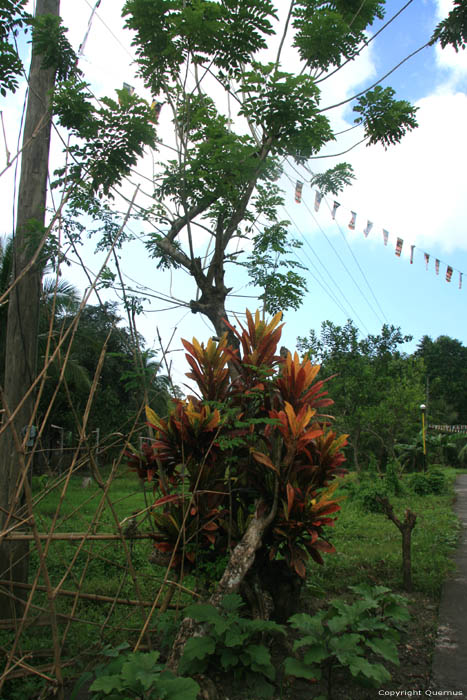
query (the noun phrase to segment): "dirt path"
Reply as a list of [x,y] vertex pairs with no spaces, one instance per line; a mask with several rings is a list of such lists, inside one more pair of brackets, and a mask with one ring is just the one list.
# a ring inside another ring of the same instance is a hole
[[467,698],[467,473],[457,476],[456,485],[456,496],[455,511],[462,523],[461,539],[455,556],[456,572],[444,583],[439,612],[439,622],[437,639],[433,659],[433,679],[437,689],[446,697]]

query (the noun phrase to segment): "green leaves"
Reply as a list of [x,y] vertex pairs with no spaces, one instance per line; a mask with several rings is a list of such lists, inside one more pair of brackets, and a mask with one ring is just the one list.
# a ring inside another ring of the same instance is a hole
[[[73,157],[73,163],[66,173],[66,182],[75,182],[79,194],[85,186],[88,195],[98,194],[101,198],[104,194],[110,194],[111,188],[120,183],[143,153],[145,146],[155,146],[155,130],[151,123],[151,110],[149,105],[136,95],[130,96],[120,104],[109,98],[101,98],[103,106],[97,109],[93,108],[86,93],[86,83],[72,81],[65,84],[55,97],[55,109],[61,124],[71,129],[75,136],[82,140],[68,148]],[[81,207],[85,207],[86,196],[82,198]],[[56,173],[63,178],[65,171],[61,170]]]
[[271,141],[270,152],[275,155],[287,155],[293,157],[297,163],[302,163],[321,149],[324,144],[335,138],[327,118],[319,113],[318,105],[320,92],[313,78],[307,75],[297,75],[280,71],[274,63],[264,64],[253,62],[251,71],[246,71],[243,75],[241,91],[245,94],[239,113],[246,116],[263,134],[263,141]]
[[114,649],[107,650],[106,655],[112,660],[97,667],[94,672],[97,677],[90,687],[92,700],[119,700],[131,697],[156,697],[167,700],[196,700],[200,687],[192,678],[177,677],[172,673],[164,669],[163,665],[158,662],[160,653],[156,651],[145,653],[124,651],[129,645],[125,643]]
[[159,0],[127,0],[122,15],[128,18],[126,25],[137,33],[133,43],[137,46],[141,75],[155,95],[167,87],[167,78],[175,82],[178,71],[189,55],[195,64],[208,60],[223,71],[231,73],[250,61],[253,55],[266,47],[266,37],[274,32],[270,20],[277,16],[272,0],[224,0],[220,3],[209,0],[193,0],[189,3]]
[[346,185],[350,185],[355,177],[353,169],[351,165],[347,163],[340,163],[324,172],[313,175],[310,182],[310,187],[316,187],[324,195],[331,193],[331,194],[336,195],[343,190]]
[[434,44],[438,39],[443,49],[450,44],[457,52],[461,49],[465,49],[467,42],[467,6],[463,0],[454,0],[454,6],[447,17],[438,24],[433,34],[430,44]]
[[[310,678],[320,678],[323,669],[327,678],[332,678],[331,674],[336,665],[346,668],[357,681],[366,680],[376,684],[382,684],[391,678],[389,671],[379,662],[368,657],[368,650],[387,661],[395,664],[399,663],[397,648],[398,633],[394,626],[408,614],[405,600],[400,596],[391,593],[389,588],[381,586],[372,587],[365,585],[350,587],[361,598],[352,603],[347,603],[341,600],[332,601],[327,609],[312,617],[306,614],[295,615],[289,620],[292,626],[304,635],[294,642],[294,651],[305,649],[303,659],[291,658],[286,659],[285,666],[286,672],[297,677]],[[387,609],[393,606],[391,615]]]
[[77,57],[71,46],[66,36],[67,29],[62,26],[62,19],[58,16],[46,14],[35,17],[31,22],[33,28],[32,37],[35,50],[42,56],[42,69],[52,68],[55,72],[56,80],[60,82],[68,79],[72,73],[78,74],[82,72],[76,68],[77,61]]
[[332,66],[340,66],[344,60],[352,59],[357,55],[362,45],[366,40],[364,32],[367,26],[372,24],[374,19],[383,17],[384,0],[369,0],[363,4],[357,0],[334,0],[330,2],[324,2],[320,0],[298,0],[295,4],[293,13],[294,19],[293,24],[296,30],[294,45],[298,48],[300,56],[310,68],[325,70]]
[[24,9],[28,0],[3,0],[0,9],[0,94],[5,97],[8,91],[15,92],[18,86],[18,77],[24,69],[13,40],[17,36],[19,29],[27,24],[30,16]]
[[365,129],[365,135],[368,139],[368,145],[380,143],[386,148],[390,145],[398,143],[407,132],[412,130],[418,125],[415,116],[417,109],[405,100],[393,100],[395,92],[391,87],[383,88],[379,85],[358,98],[358,105],[354,106],[352,110],[361,115],[354,120],[356,124],[363,124]]
[[232,594],[224,597],[220,610],[208,604],[192,605],[185,609],[184,614],[199,622],[206,623],[205,635],[190,638],[186,644],[180,667],[182,672],[195,673],[210,668],[219,668],[219,663],[224,670],[233,671],[235,679],[255,689],[255,697],[272,697],[273,688],[268,681],[275,680],[275,669],[272,663],[269,651],[264,644],[257,643],[260,633],[284,633],[284,629],[276,623],[263,620],[253,620],[240,617],[239,610],[243,604],[240,595]]

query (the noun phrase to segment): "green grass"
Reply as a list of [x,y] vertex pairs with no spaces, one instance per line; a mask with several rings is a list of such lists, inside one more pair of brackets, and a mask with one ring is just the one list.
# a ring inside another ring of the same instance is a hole
[[[395,589],[400,589],[402,585],[402,539],[398,528],[382,514],[365,512],[355,499],[349,495],[344,501],[333,531],[328,531],[338,553],[326,557],[324,566],[314,566],[310,573],[308,585],[328,595],[342,591],[345,587],[365,581],[387,585]],[[414,589],[438,600],[442,584],[448,574],[453,569],[452,554],[458,540],[459,522],[452,509],[455,470],[445,470],[447,478],[447,488],[443,494],[419,496],[409,493],[399,497],[389,496],[397,517],[402,520],[407,507],[418,516],[412,535],[412,574]],[[354,479],[354,474],[347,478]]]
[[[356,500],[348,495],[344,500],[335,527],[328,531],[337,551],[335,555],[327,555],[323,566],[312,564],[307,583],[308,594],[327,598],[344,593],[350,585],[364,582],[387,585],[398,591],[402,585],[400,532],[384,515],[364,512]],[[457,542],[459,523],[452,510],[454,470],[444,470],[448,477],[448,486],[443,494],[419,496],[407,493],[403,496],[390,498],[398,517],[403,518],[407,507],[417,514],[417,523],[412,536],[412,570],[414,589],[437,602],[442,584],[452,567],[452,553]],[[130,606],[103,604],[87,600],[79,600],[74,611],[74,616],[94,624],[72,623],[68,631],[63,652],[64,659],[80,655],[80,660],[66,674],[75,675],[89,663],[95,662],[98,651],[105,643],[116,647],[121,641],[136,642],[143,619],[140,609]],[[135,583],[130,575],[121,542],[116,540],[109,542],[88,542],[77,556],[72,571],[63,585],[64,589],[75,590],[86,567],[86,575],[82,583],[82,592],[136,599]],[[72,476],[55,527],[55,532],[85,532],[90,526],[101,503],[102,513],[94,522],[93,532],[117,533],[117,525],[109,505],[102,501],[103,491],[93,480],[88,488],[82,488],[82,476]],[[119,522],[145,507],[145,497],[137,478],[124,467],[112,482],[109,492]],[[153,546],[150,540],[128,542],[142,600],[152,601],[160,587],[165,571],[147,561]],[[40,532],[46,532],[50,529],[60,499],[61,485],[44,495],[43,480],[35,478],[33,484],[34,497],[37,501],[35,516]],[[47,557],[47,569],[53,586],[57,585],[78,549],[79,542],[51,542]],[[52,649],[50,626],[26,628],[21,637],[17,654]],[[162,615],[156,610],[150,626],[150,636],[163,652],[168,650],[175,630],[173,612]],[[8,683],[7,695],[0,698],[34,697],[21,680]],[[57,595],[55,602],[55,611],[70,616],[74,599]],[[34,579],[39,563],[38,553],[32,544],[30,558],[30,581]],[[8,651],[14,637],[13,632],[2,630],[0,634],[0,646]],[[45,592],[35,592],[33,603],[47,609],[48,604]],[[34,665],[48,662],[51,657],[40,656],[29,661]],[[60,635],[64,635],[66,620],[59,620]],[[148,504],[153,497],[151,489],[146,484]],[[195,585],[191,576],[185,579],[186,586]],[[146,521],[142,527],[148,531],[151,525]],[[44,585],[44,577],[41,573],[38,583]],[[189,603],[186,595],[180,604]],[[43,682],[34,680],[35,688]],[[355,475],[346,478],[351,482]]]

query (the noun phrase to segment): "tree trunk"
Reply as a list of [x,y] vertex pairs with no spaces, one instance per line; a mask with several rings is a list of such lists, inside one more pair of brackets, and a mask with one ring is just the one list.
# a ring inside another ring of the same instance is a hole
[[[37,262],[30,264],[42,235],[45,218],[48,165],[51,124],[50,95],[54,86],[55,72],[54,68],[42,69],[42,57],[37,53],[33,43],[29,83],[28,101],[23,140],[24,149],[22,157],[13,258],[13,276],[16,282],[9,296],[6,341],[4,401],[7,412],[15,413],[13,419],[0,436],[0,507],[0,522],[3,528],[21,504],[22,498],[14,499],[21,473],[20,460],[15,443],[15,433],[21,442],[27,442],[29,430],[34,420],[34,392],[23,401],[36,375],[38,322],[41,287],[41,265]],[[0,569],[4,578],[26,582],[28,569],[28,554],[27,543],[10,544],[3,541],[0,545]],[[50,14],[59,16],[59,0],[37,0],[36,16]],[[0,594],[0,619],[12,617],[12,605],[8,596]],[[12,593],[21,596],[12,586]]]
[[394,523],[401,533],[402,537],[402,563],[403,583],[404,589],[409,593],[412,589],[411,564],[411,541],[412,531],[416,524],[417,515],[408,509],[405,513],[404,521],[402,522],[396,517],[392,506],[387,498],[378,497],[378,499],[382,506],[384,514]]
[[[226,568],[214,592],[209,600],[210,604],[218,608],[225,595],[238,592],[243,581],[254,563],[257,550],[261,547],[263,536],[272,522],[277,512],[278,490],[276,486],[275,500],[268,515],[259,516],[258,511],[251,521],[242,539],[234,549]],[[182,622],[167,662],[167,667],[176,674],[179,662],[183,654],[185,645],[190,637],[203,635],[203,625],[196,623],[190,618],[185,618]]]

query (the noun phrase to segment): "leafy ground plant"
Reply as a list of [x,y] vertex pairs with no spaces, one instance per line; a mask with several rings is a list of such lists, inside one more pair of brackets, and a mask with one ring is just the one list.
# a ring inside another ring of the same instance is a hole
[[305,648],[303,658],[288,657],[285,662],[286,673],[293,676],[317,681],[323,677],[327,680],[327,699],[332,698],[333,680],[334,673],[337,668],[346,668],[355,680],[364,684],[382,684],[391,679],[391,675],[382,662],[368,659],[374,655],[394,664],[399,664],[397,645],[399,638],[398,626],[409,619],[406,602],[403,597],[392,593],[387,587],[381,586],[371,587],[366,584],[349,587],[359,598],[351,604],[340,600],[333,600],[327,609],[319,612],[313,616],[303,613],[292,616],[290,625],[304,635],[296,640],[293,647],[294,651]]
[[129,644],[123,643],[117,648],[105,650],[104,654],[108,657],[108,661],[96,668],[93,673],[87,673],[83,675],[72,693],[71,700],[77,697],[78,690],[95,676],[95,681],[90,685],[91,700],[128,700],[132,698],[143,700],[157,698],[168,700],[195,700],[200,690],[198,683],[190,678],[177,677],[158,662],[160,654],[156,651],[145,653],[128,651]]
[[250,692],[248,697],[263,698],[273,698],[274,688],[271,682],[275,680],[275,670],[268,648],[263,644],[258,642],[258,637],[263,633],[284,633],[284,629],[274,621],[254,620],[240,617],[239,610],[243,604],[240,595],[232,594],[224,597],[220,610],[209,604],[197,604],[190,606],[185,610],[185,614],[195,620],[206,625],[206,633],[202,636],[195,636],[188,640],[179,668],[182,673],[195,673],[218,670],[233,674],[234,681]]

